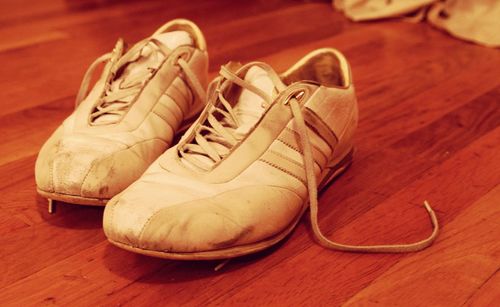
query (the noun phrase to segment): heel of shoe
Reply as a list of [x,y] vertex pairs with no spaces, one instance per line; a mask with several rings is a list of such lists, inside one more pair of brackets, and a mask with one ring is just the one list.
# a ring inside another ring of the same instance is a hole
[[328,186],[334,179],[340,175],[351,165],[353,158],[354,152],[354,148],[351,148],[347,153],[339,158],[337,162],[332,162],[331,166],[328,166],[323,172],[324,174],[320,183],[318,186],[318,192],[322,192],[324,188]]

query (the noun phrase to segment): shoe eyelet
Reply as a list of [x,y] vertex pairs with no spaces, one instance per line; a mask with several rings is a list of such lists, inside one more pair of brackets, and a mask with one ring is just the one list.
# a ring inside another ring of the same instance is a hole
[[175,63],[178,64],[178,61],[181,59],[186,62],[189,62],[191,56],[189,52],[187,51],[183,51],[177,55],[175,59]]
[[304,97],[305,93],[304,89],[299,91],[291,93],[288,97],[287,97],[283,103],[285,105],[287,105],[292,98],[294,98],[298,101],[299,101]]

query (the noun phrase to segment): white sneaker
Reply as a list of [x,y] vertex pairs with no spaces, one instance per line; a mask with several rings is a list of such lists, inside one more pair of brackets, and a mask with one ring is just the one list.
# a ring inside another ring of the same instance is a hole
[[[306,56],[279,77],[268,64],[256,62],[245,65],[234,71],[222,66],[221,76],[213,82],[208,94],[208,106],[197,121],[182,138],[180,142],[155,161],[142,177],[123,192],[111,200],[104,212],[104,231],[110,242],[122,248],[142,254],[171,259],[215,259],[235,257],[259,251],[278,242],[291,232],[306,209],[310,207],[311,226],[319,243],[328,248],[344,250],[375,252],[416,250],[428,246],[437,235],[437,228],[431,237],[415,244],[388,246],[354,246],[338,244],[324,237],[317,224],[317,191],[346,169],[352,160],[353,135],[357,125],[358,109],[349,67],[345,57],[334,49],[319,49]],[[433,212],[428,208],[435,226],[438,226]]]
[[[205,40],[199,28],[189,20],[177,19],[165,24],[152,35],[126,51],[122,40],[118,41],[113,51],[100,57],[91,65],[84,78],[76,102],[76,109],[51,136],[40,150],[35,169],[37,189],[40,194],[50,200],[58,200],[75,204],[102,205],[137,179],[156,158],[171,146],[174,136],[192,123],[204,106],[208,69],[208,59]],[[101,63],[106,63],[102,75],[88,93],[89,83],[95,68]]]

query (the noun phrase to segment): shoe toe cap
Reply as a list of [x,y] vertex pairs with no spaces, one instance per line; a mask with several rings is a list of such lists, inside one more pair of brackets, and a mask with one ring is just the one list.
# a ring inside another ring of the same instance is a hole
[[84,145],[74,146],[68,146],[68,142],[60,141],[58,142],[48,142],[40,152],[36,165],[36,179],[38,188],[45,191],[77,196],[101,198],[107,198],[110,194],[109,186],[114,186],[115,176],[115,168],[113,159],[109,159],[110,154],[104,152],[100,150],[99,146]]
[[37,159],[35,174],[38,188],[45,191],[91,198],[109,199],[124,189],[142,174],[150,163],[164,149],[164,144],[151,144],[144,142],[137,146],[125,147],[121,144],[109,141],[97,140],[85,140],[69,138],[59,140],[55,137],[46,142]]
[[[303,206],[303,200],[294,193],[287,190],[274,187],[262,186],[253,186],[220,193],[215,196],[174,204],[165,203],[145,215],[141,210],[141,205],[140,201],[131,206],[127,199],[119,197],[109,203],[105,211],[104,222],[105,233],[110,240],[145,250],[169,253],[188,253],[214,251],[222,250],[242,245],[255,243],[273,236],[282,232],[300,216]],[[157,195],[156,199],[168,199],[168,195]]]

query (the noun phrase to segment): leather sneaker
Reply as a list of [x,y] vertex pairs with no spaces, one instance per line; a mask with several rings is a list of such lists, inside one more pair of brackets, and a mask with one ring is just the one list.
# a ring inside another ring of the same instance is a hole
[[[41,148],[35,167],[36,182],[38,193],[49,199],[49,212],[52,199],[76,204],[102,205],[137,179],[158,156],[171,146],[175,135],[191,124],[204,107],[208,70],[208,59],[205,40],[199,28],[189,20],[177,19],[165,24],[151,36],[139,42],[127,51],[121,38],[117,43],[113,51],[98,58],[87,71],[76,99],[76,109],[51,136]],[[93,73],[100,63],[105,63],[102,74],[91,90],[87,90]]]
[[[119,247],[142,254],[171,259],[217,259],[230,258],[256,252],[279,242],[292,231],[308,207],[315,236],[323,246],[334,249],[377,252],[414,250],[423,248],[431,243],[437,231],[429,238],[415,244],[390,246],[354,246],[338,244],[324,237],[319,229],[317,221],[317,189],[321,189],[348,167],[352,160],[353,136],[358,120],[358,108],[348,62],[337,50],[326,48],[311,52],[280,76],[266,63],[254,62],[238,67],[231,65],[221,68],[220,75],[209,87],[207,108],[178,143],[155,161],[140,179],[110,201],[104,212],[104,231],[110,242]],[[437,227],[434,212],[427,207],[434,223]]]

